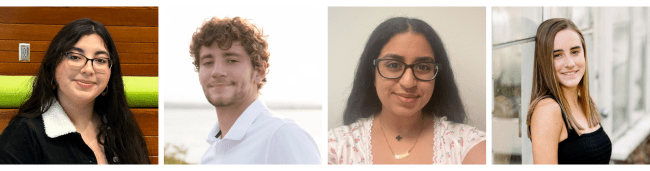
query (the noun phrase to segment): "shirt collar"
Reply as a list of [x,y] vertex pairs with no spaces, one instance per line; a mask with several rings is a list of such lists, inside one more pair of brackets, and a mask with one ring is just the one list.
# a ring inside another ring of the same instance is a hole
[[46,112],[42,114],[46,135],[51,138],[55,138],[67,134],[76,132],[76,129],[70,119],[65,112],[62,107],[56,99],[54,102]]
[[[269,110],[261,98],[258,98],[252,103],[246,109],[235,122],[225,137],[222,137],[222,139],[237,140],[241,140],[254,121],[260,113],[264,110]],[[219,127],[219,123],[217,122],[209,134],[207,140],[208,143],[216,142],[219,139],[214,136],[220,131]]]

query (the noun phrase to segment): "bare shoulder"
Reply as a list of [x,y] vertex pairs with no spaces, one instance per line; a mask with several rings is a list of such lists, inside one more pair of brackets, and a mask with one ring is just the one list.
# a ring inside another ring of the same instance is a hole
[[549,120],[554,120],[559,119],[560,122],[562,117],[562,112],[561,108],[558,103],[554,100],[550,98],[546,98],[538,102],[534,109],[532,117],[532,122],[544,122]]
[[538,102],[534,109],[533,113],[531,117],[531,133],[534,134],[539,131],[545,131],[543,132],[551,131],[555,134],[560,134],[563,126],[562,111],[559,104],[554,100],[550,98],[546,98]]

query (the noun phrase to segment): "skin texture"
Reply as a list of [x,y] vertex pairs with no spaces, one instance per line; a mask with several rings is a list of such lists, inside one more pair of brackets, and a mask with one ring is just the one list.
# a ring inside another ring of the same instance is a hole
[[[554,62],[554,71],[566,99],[572,114],[578,125],[587,129],[579,131],[582,133],[589,133],[598,130],[601,126],[588,127],[589,124],[578,100],[578,86],[581,80],[584,79],[585,69],[585,59],[584,52],[579,35],[574,30],[566,29],[557,33],[554,42],[553,58]],[[531,137],[533,149],[533,158],[535,164],[558,164],[558,143],[568,138],[568,133],[563,121],[561,108],[557,102],[552,99],[547,98],[540,101],[535,108],[532,116],[531,125]]]
[[[111,72],[101,73],[95,72],[90,62],[81,68],[72,67],[68,64],[68,60],[65,58],[60,62],[56,68],[55,75],[56,79],[58,100],[73,123],[77,131],[81,134],[84,141],[93,151],[99,164],[107,164],[102,146],[97,141],[97,136],[99,132],[98,127],[100,123],[99,117],[93,113],[95,98],[99,96],[101,92],[105,90],[109,80]],[[92,34],[83,37],[76,43],[71,51],[82,54],[90,59],[99,58],[110,58],[102,39],[96,34]]]
[[[429,100],[437,100],[431,99],[435,85],[435,80],[429,81],[423,81],[417,80],[413,74],[412,69],[408,68],[400,78],[394,79],[383,78],[375,69],[375,84],[378,96],[382,104],[382,109],[373,122],[371,134],[372,139],[371,143],[372,147],[373,163],[378,164],[431,164],[433,155],[433,123],[431,118],[423,118],[421,111]],[[384,46],[381,51],[378,59],[390,58],[400,60],[404,62],[408,65],[422,61],[435,61],[431,46],[423,35],[409,31],[404,33],[397,34],[390,39]],[[469,152],[467,158],[469,163],[485,163],[485,142],[482,142],[483,149],[477,146]],[[394,154],[402,154],[410,149],[413,147],[409,157],[400,160],[394,159]],[[400,142],[395,139],[396,134],[404,137]],[[482,162],[481,157],[475,155],[482,155]],[[390,150],[389,146],[392,148],[393,152]]]
[[251,62],[251,58],[245,51],[239,41],[234,41],[231,48],[225,50],[218,47],[217,43],[214,43],[210,46],[202,46],[200,52],[200,58],[199,79],[205,95],[208,101],[216,108],[218,119],[222,133],[222,137],[225,137],[230,128],[247,107],[258,98],[259,94],[257,86],[265,76],[265,67],[260,67],[254,68]]

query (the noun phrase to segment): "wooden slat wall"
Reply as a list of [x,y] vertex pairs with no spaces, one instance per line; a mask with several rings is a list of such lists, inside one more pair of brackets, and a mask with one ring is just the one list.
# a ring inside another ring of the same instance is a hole
[[[147,146],[149,152],[150,158],[155,157],[156,161],[152,160],[152,164],[158,163],[157,159],[158,155],[158,109],[154,108],[136,108],[132,110],[141,129],[143,133]],[[8,126],[9,122],[13,116],[17,114],[18,109],[0,109],[0,133]]]
[[[158,9],[154,7],[0,7],[0,44],[0,75],[35,75],[46,50],[54,36],[68,23],[80,18],[89,18],[100,22],[106,26],[115,42],[119,54],[124,76],[158,76]],[[31,62],[18,62],[18,43],[30,43],[31,49]]]
[[[88,18],[100,22],[106,26],[114,41],[119,54],[123,76],[158,76],[158,7],[0,7],[0,46],[0,75],[36,75],[38,69],[51,40],[68,23],[81,18]],[[152,164],[158,164],[158,108],[131,108],[144,134],[148,147]],[[18,57],[18,43],[30,43],[30,62],[19,62]],[[0,109],[0,131],[4,130],[12,116],[16,113],[18,109]]]

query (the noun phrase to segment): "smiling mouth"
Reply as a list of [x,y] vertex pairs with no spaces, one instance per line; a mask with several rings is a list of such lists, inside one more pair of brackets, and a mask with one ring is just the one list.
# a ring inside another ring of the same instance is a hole
[[577,73],[578,71],[577,69],[576,71],[568,72],[561,73],[561,74],[569,76]]
[[403,102],[407,103],[412,102],[416,99],[420,97],[419,95],[405,94],[400,94],[396,93],[395,95],[397,95],[398,99],[399,99]]
[[79,80],[75,80],[75,83],[76,81],[78,85],[83,88],[91,88],[94,84],[94,82]]

